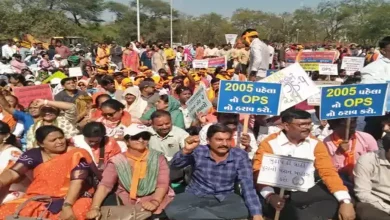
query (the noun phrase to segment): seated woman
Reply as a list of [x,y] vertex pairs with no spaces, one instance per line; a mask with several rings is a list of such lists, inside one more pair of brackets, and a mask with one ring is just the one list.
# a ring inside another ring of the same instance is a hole
[[174,126],[184,129],[185,129],[184,119],[183,114],[180,109],[181,106],[179,101],[177,100],[171,96],[167,95],[161,95],[159,100],[157,101],[156,106],[147,111],[141,118],[141,120],[145,121],[149,121],[152,114],[154,112],[157,110],[163,110],[168,111],[171,115],[172,122]]
[[169,187],[169,168],[165,158],[162,154],[154,150],[148,150],[148,143],[152,134],[148,132],[146,127],[142,125],[132,124],[125,132],[125,138],[128,149],[127,153],[119,154],[110,159],[103,173],[103,178],[94,196],[91,208],[87,215],[87,219],[94,219],[100,216],[100,208],[104,200],[112,190],[117,183],[119,183],[116,193],[124,204],[130,206],[140,203],[145,210],[153,212],[155,214],[160,214],[165,207],[172,199],[173,192]]
[[105,93],[97,93],[92,96],[92,97],[94,105],[93,109],[91,111],[91,117],[97,119],[95,118],[99,118],[103,115],[102,114],[100,107],[101,109],[101,104],[110,99],[111,99],[111,96]]
[[133,118],[137,118],[137,119],[141,118],[146,109],[148,104],[147,101],[143,100],[141,96],[141,93],[138,87],[128,87],[124,92],[122,96],[123,96],[123,100],[122,102],[125,106],[125,111],[127,111],[132,117]]
[[[80,132],[75,128],[76,116],[76,106],[71,103],[56,101],[51,101],[39,99],[35,101],[35,107],[40,108],[40,114],[41,118],[34,123],[29,129],[27,133],[27,150],[38,147],[35,138],[35,131],[40,127],[46,125],[53,125],[58,127],[63,130],[66,139],[69,139]],[[62,116],[60,110],[64,110],[64,114]]]
[[92,116],[92,112],[93,102],[92,97],[91,97],[88,95],[82,95],[78,97],[77,98],[75,102],[77,111],[77,126],[80,130],[82,128],[91,120]]
[[[0,174],[12,166],[13,166],[23,152],[18,148],[16,147],[17,143],[16,137],[12,134],[9,125],[1,121],[0,122]],[[22,197],[28,186],[30,182],[29,178],[24,178],[23,180],[17,183],[13,184],[8,188],[6,187],[0,191],[0,204]]]
[[131,115],[128,112],[124,111],[125,106],[119,101],[118,101],[114,99],[110,99],[102,103],[100,108],[102,112],[102,116],[97,119],[96,121],[101,123],[105,126],[106,130],[106,135],[109,137],[113,137],[118,140],[122,140],[123,138],[123,133],[125,129],[131,125],[132,121]]
[[59,128],[52,125],[48,125],[37,128],[36,137],[37,142],[40,147],[29,150],[22,155],[12,167],[4,171],[0,176],[0,190],[16,182],[21,178],[29,171],[33,172],[33,179],[25,194],[22,198],[3,204],[0,208],[0,219],[4,219],[14,213],[16,209],[28,199],[41,195],[50,196],[54,202],[47,208],[47,201],[33,201],[26,203],[25,207],[20,211],[20,216],[29,217],[37,217],[41,214],[43,210],[48,210],[42,218],[55,219],[85,219],[85,215],[91,203],[90,193],[82,189],[88,189],[88,185],[86,181],[90,173],[90,166],[94,166],[93,162],[88,152],[82,149],[67,146],[64,132]]
[[353,170],[356,163],[360,156],[364,155],[368,152],[373,152],[378,150],[378,146],[376,141],[370,134],[360,131],[356,131],[357,123],[357,118],[351,118],[349,133],[349,137],[345,141],[347,123],[347,119],[343,118],[344,119],[336,119],[328,121],[330,127],[333,131],[333,133],[324,139],[324,143],[332,160],[333,164],[338,171],[346,186],[351,190],[352,186],[353,178]]
[[[106,131],[105,127],[102,123],[98,122],[90,122],[85,125],[82,131],[82,135],[78,135],[72,138],[71,142],[73,146],[84,149],[88,152],[99,169],[102,168],[99,166],[106,164],[110,158],[120,153],[121,153],[121,149],[117,142],[114,138],[106,136]],[[103,158],[101,158],[102,153],[101,150],[105,151],[103,152]],[[100,163],[101,159],[104,164]]]

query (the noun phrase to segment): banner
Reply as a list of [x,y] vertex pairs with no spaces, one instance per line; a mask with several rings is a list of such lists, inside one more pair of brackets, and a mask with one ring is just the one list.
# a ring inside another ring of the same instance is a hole
[[53,96],[51,88],[49,84],[44,84],[40,85],[33,86],[19,87],[14,87],[13,89],[14,95],[18,98],[19,102],[23,107],[28,108],[29,105],[33,100],[38,99],[42,99],[53,100]]
[[298,63],[293,64],[288,67],[283,69],[260,81],[261,82],[279,83],[282,84],[282,93],[281,98],[280,111],[283,111],[295,105],[300,103],[308,98],[313,95],[314,95],[320,91],[314,83],[308,76],[307,74]]
[[365,61],[365,58],[363,57],[343,57],[342,62],[341,69],[342,69],[346,70],[346,74],[349,75],[354,75],[355,72],[360,71],[363,69]]
[[341,118],[358,117],[362,116],[364,117],[384,115],[386,102],[388,85],[386,84],[362,84],[358,85],[353,85],[337,86],[322,88],[321,93],[320,116],[321,120],[325,120]]
[[225,34],[226,43],[228,44],[235,45],[237,37],[237,34]]
[[322,63],[326,63],[330,64],[334,63],[337,54],[336,51],[321,51],[323,52],[317,51],[305,51],[301,52],[291,53],[286,53],[286,62],[291,64],[297,62],[299,62],[304,70],[307,71],[319,71],[319,64]]
[[71,67],[73,68],[69,68],[69,77],[79,77],[83,76],[83,74],[81,68],[82,67]]
[[203,113],[207,113],[210,108],[212,107],[212,103],[209,100],[206,93],[206,89],[204,85],[203,84],[199,84],[201,85],[198,89],[193,95],[186,103],[189,113],[190,116],[194,119],[196,119],[196,113],[202,112]]
[[[307,100],[307,104],[310,106],[319,106],[321,102],[321,92],[319,92],[314,95],[308,98]],[[320,90],[323,87],[337,86],[341,85],[341,82],[333,81],[314,81],[314,82]]]
[[208,61],[208,68],[227,67],[225,66],[227,66],[227,62],[226,57],[219,57],[215,58],[209,58]]
[[281,93],[281,84],[275,83],[248,82],[230,81],[224,80],[220,82],[220,86],[218,102],[218,112],[232,113],[238,113],[260,115],[279,115],[279,104]]
[[319,74],[322,75],[336,75],[337,77],[338,73],[338,65],[336,64],[328,64],[320,63],[319,66]]
[[315,181],[314,175],[315,171],[314,165],[314,161],[306,159],[296,158],[288,156],[283,156],[268,154],[264,154],[262,159],[262,163],[257,181],[258,184],[262,184],[275,187],[282,188],[290,190],[295,190],[307,192],[312,186]]
[[210,62],[206,59],[201,59],[203,60],[193,60],[192,65],[193,68],[208,68],[208,63]]

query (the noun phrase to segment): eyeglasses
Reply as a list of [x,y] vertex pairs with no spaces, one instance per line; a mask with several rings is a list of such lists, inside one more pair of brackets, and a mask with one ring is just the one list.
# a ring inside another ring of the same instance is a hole
[[289,124],[293,124],[301,128],[309,128],[313,127],[312,123],[310,122],[306,123],[291,123]]
[[85,84],[78,84],[79,87],[86,86]]
[[102,113],[102,116],[105,117],[112,117],[119,111],[114,111],[116,112],[108,113]]
[[128,138],[132,141],[138,141],[141,137],[144,140],[148,141],[152,138],[151,137],[150,133],[146,132],[142,132],[142,133],[132,136],[131,136]]

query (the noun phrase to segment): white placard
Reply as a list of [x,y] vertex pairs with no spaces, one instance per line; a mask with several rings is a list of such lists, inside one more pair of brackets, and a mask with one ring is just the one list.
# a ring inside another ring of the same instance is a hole
[[78,77],[83,76],[82,72],[81,67],[71,67],[73,68],[69,68],[69,77]]
[[202,112],[203,113],[207,113],[210,108],[212,107],[212,103],[209,100],[206,93],[206,87],[202,84],[201,84],[197,91],[191,97],[186,103],[189,114],[193,119],[196,119],[196,113]]
[[336,64],[330,64],[320,63],[319,66],[319,74],[322,75],[338,75],[338,65]]
[[236,41],[238,35],[236,34],[225,34],[225,37],[227,44],[235,45]]
[[262,80],[259,81],[262,82],[282,83],[282,91],[280,107],[280,111],[283,111],[295,105],[300,103],[310,97],[320,92],[320,91],[313,81],[310,79],[305,71],[300,65],[299,63],[295,63],[284,69],[278,72],[273,74]]
[[[308,105],[313,106],[319,106],[321,102],[321,91],[320,92],[308,98],[307,101]],[[337,86],[341,85],[341,82],[331,81],[315,81],[315,83],[318,87],[321,90],[322,87]]]
[[341,69],[342,69],[346,70],[346,74],[349,75],[353,75],[356,71],[360,71],[362,70],[364,66],[365,58],[363,57],[343,57],[342,62]]
[[193,60],[192,64],[193,66],[191,67],[196,68],[208,68],[208,63],[209,63],[207,59],[204,59],[200,60]]
[[296,158],[292,157],[285,156],[281,156],[269,154],[264,154],[262,159],[262,163],[257,181],[257,183],[275,187],[283,188],[289,190],[295,190],[307,192],[314,184],[314,171],[315,173],[314,163],[312,160]]

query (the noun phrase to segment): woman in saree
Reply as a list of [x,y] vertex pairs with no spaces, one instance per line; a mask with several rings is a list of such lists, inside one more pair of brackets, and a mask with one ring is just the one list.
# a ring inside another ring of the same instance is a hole
[[[118,154],[121,153],[121,149],[117,142],[114,138],[106,136],[106,128],[102,123],[98,122],[89,122],[83,127],[81,135],[74,136],[70,141],[72,146],[84,149],[89,153],[96,166],[100,169],[107,163],[109,159]],[[100,158],[101,150],[104,150],[103,158]],[[101,160],[104,164],[99,164]]]
[[24,208],[20,211],[20,216],[27,217],[38,217],[42,212],[47,211],[42,218],[68,220],[85,219],[85,215],[91,204],[91,196],[87,182],[90,172],[90,165],[94,166],[91,158],[86,150],[67,146],[64,132],[59,128],[52,125],[47,125],[37,129],[36,134],[36,138],[39,148],[32,149],[22,154],[15,164],[0,175],[0,190],[24,177],[26,172],[33,171],[33,179],[25,194],[22,198],[5,203],[0,206],[0,219],[4,219],[13,214],[17,207],[24,203],[28,199],[41,195],[50,196],[52,199],[52,203],[48,205],[48,201],[34,201],[28,202]]
[[[12,134],[9,126],[5,123],[0,121],[0,174],[4,172],[7,169],[13,166],[23,152],[17,147],[17,142],[16,137]],[[23,196],[30,182],[29,178],[27,177],[19,182],[11,185],[7,188],[7,187],[0,191],[0,204],[17,199]]]
[[[38,99],[34,102],[36,107],[40,107],[40,114],[41,118],[34,123],[29,129],[27,133],[27,150],[34,148],[38,146],[35,139],[35,131],[40,127],[46,125],[53,125],[58,127],[63,130],[67,139],[69,139],[80,132],[75,128],[76,118],[76,106],[71,103],[56,101],[51,101]],[[62,116],[60,110],[64,110],[64,114]]]
[[94,105],[91,115],[92,115],[92,118],[100,118],[102,113],[100,109],[102,103],[110,99],[112,99],[111,96],[106,93],[95,93],[92,97]]
[[125,106],[120,102],[114,99],[110,99],[101,104],[100,110],[102,111],[102,116],[95,121],[100,122],[104,125],[106,129],[106,133],[108,137],[113,137],[118,140],[122,140],[125,128],[129,127],[131,125],[132,121],[131,115],[128,112],[124,111]]
[[160,214],[173,198],[174,194],[172,190],[169,186],[169,167],[165,158],[162,154],[154,150],[148,148],[148,143],[152,135],[148,131],[146,126],[142,125],[132,124],[125,132],[125,138],[128,148],[127,152],[117,155],[110,159],[103,173],[102,179],[94,196],[90,211],[86,214],[88,219],[94,219],[100,217],[100,208],[104,200],[118,182],[116,194],[125,205],[130,206],[140,204],[144,210],[149,211],[155,214]]
[[122,61],[124,66],[124,68],[130,69],[133,71],[138,72],[139,70],[139,58],[138,54],[134,49],[135,45],[131,42],[132,43],[128,43],[124,46],[127,48],[123,51]]
[[147,100],[146,102],[143,98],[142,100],[140,89],[137,87],[129,87],[124,91],[123,96],[123,101],[122,101],[125,106],[125,111],[126,111],[134,118],[141,118],[146,109],[148,105]]

